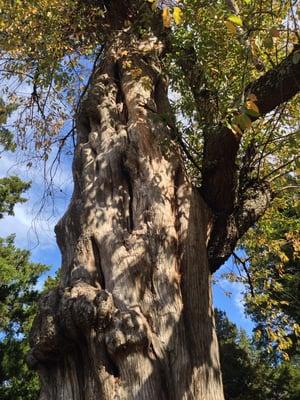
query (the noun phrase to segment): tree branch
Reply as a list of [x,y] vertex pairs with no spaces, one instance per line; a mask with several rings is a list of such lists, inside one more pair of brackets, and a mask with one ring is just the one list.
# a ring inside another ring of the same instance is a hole
[[216,214],[215,212],[215,221],[210,236],[207,248],[208,250],[208,257],[210,269],[213,274],[231,255],[235,248],[238,241],[259,219],[264,213],[268,207],[274,195],[266,184],[258,184],[251,186],[240,193],[235,207],[231,214],[222,213]]
[[[211,109],[209,114],[207,107],[211,104],[209,100],[203,101],[203,91],[201,87],[206,84],[205,76],[198,66],[195,52],[192,46],[182,52],[186,55],[180,63],[195,100],[195,104],[199,118],[206,126],[204,134],[204,147],[202,167],[202,176],[201,195],[213,212],[215,218],[208,245],[208,255],[211,272],[216,271],[231,255],[238,241],[258,220],[264,213],[274,195],[265,182],[254,180],[245,185],[239,185],[239,173],[236,163],[237,156],[242,135],[219,123],[216,115],[212,116],[215,110]],[[300,46],[296,45],[291,53],[277,66],[246,86],[245,91],[245,98],[250,94],[255,94],[260,114],[252,119],[253,121],[267,114],[296,95],[300,90],[300,62],[296,63],[295,52],[300,50]]]
[[254,289],[251,278],[250,274],[246,265],[246,262],[241,259],[234,251],[233,254],[233,255],[236,260],[241,264],[246,275],[248,283],[250,290],[251,296],[254,297]]
[[[237,174],[236,159],[241,136],[232,131],[228,127],[220,126],[215,128],[205,139],[203,163],[202,193],[205,200],[212,210],[218,212],[231,212],[235,206],[237,183]],[[300,88],[300,62],[296,63],[294,57],[295,51],[299,51],[300,47],[295,46],[294,51],[275,68],[269,71],[260,78],[248,85],[245,90],[245,94],[254,94],[257,99],[256,103],[260,111],[260,115],[256,117],[252,117],[252,121],[268,113],[281,104],[289,100],[299,92]]]
[[258,107],[260,114],[258,117],[252,117],[252,121],[272,111],[279,105],[288,101],[296,95],[300,90],[300,61],[296,63],[295,52],[300,50],[300,45],[295,45],[293,51],[276,67],[268,72],[258,79],[248,84],[245,90],[246,97],[250,93],[255,95],[257,99],[256,103]]

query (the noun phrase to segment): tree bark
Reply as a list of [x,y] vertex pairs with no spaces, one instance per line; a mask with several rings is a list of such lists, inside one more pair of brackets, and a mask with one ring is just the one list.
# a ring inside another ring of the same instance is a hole
[[32,331],[29,361],[38,370],[42,380],[41,400],[142,399],[184,399],[223,400],[223,393],[211,295],[211,280],[208,262],[207,246],[211,222],[211,213],[197,190],[193,188],[186,176],[178,145],[171,138],[176,136],[166,121],[171,115],[167,95],[167,82],[163,75],[160,60],[164,47],[156,37],[150,34],[142,40],[127,31],[115,35],[108,44],[87,96],[82,103],[77,123],[78,137],[73,167],[74,193],[68,210],[56,228],[57,240],[62,253],[62,275],[60,287],[43,297]]

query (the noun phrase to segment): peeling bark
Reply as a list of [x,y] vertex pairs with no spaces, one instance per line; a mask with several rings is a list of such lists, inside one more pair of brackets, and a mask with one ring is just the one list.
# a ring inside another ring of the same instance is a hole
[[124,32],[116,35],[108,46],[101,64],[96,72],[88,95],[82,104],[78,120],[78,140],[73,167],[74,191],[70,206],[56,228],[57,239],[63,258],[61,287],[47,295],[42,301],[32,332],[29,361],[39,372],[42,379],[41,399],[53,400],[130,399],[144,400],[155,399],[190,399],[223,400],[223,394],[212,306],[210,275],[207,250],[208,230],[211,220],[211,214],[198,191],[193,189],[185,174],[178,146],[171,138],[175,136],[171,128],[163,122],[163,114],[170,111],[167,95],[167,85],[162,74],[160,61],[163,45],[151,34],[144,41],[134,38],[133,34]]

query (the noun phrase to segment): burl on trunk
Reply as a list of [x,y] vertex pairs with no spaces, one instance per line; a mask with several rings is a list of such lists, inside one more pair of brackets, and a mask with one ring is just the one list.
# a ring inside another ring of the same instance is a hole
[[112,38],[95,73],[88,94],[82,103],[77,122],[77,146],[73,165],[74,191],[70,206],[56,228],[57,240],[63,257],[60,287],[43,296],[31,335],[32,348],[29,358],[30,363],[37,368],[42,380],[41,400],[55,400],[132,399],[145,400],[184,399],[223,400],[223,393],[211,298],[211,287],[207,251],[208,234],[211,221],[210,213],[199,193],[189,182],[175,137],[167,92],[167,83],[162,72],[160,59],[163,45],[151,34],[142,41],[123,31]]

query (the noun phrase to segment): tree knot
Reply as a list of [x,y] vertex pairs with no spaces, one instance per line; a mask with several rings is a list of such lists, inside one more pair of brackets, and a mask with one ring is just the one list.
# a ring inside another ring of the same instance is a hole
[[147,328],[141,315],[135,311],[132,310],[128,311],[120,311],[118,310],[115,314],[112,320],[111,328],[107,334],[105,339],[108,351],[113,356],[117,351],[119,356],[122,352],[126,353],[135,349],[139,349],[148,346],[148,342]]

